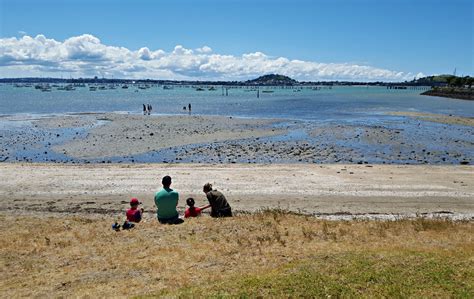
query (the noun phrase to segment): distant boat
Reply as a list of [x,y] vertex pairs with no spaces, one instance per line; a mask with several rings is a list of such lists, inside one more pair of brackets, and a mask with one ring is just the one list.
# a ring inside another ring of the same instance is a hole
[[275,91],[271,90],[262,90],[262,93],[272,93]]
[[200,88],[196,88],[196,91],[204,91],[204,89],[199,87]]
[[215,91],[217,89],[213,86],[212,86],[207,90],[211,91]]
[[122,85],[122,87],[120,88],[124,89],[128,89],[128,85]]
[[94,86],[90,86],[89,89],[91,91],[96,91],[97,89],[98,88]]

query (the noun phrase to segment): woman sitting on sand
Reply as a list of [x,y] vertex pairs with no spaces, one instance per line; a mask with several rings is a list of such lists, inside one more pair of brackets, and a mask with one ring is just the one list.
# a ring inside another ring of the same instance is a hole
[[231,208],[224,195],[220,192],[212,189],[212,184],[206,183],[203,187],[203,192],[205,193],[211,207],[211,214],[210,212],[211,217],[232,217],[232,213]]

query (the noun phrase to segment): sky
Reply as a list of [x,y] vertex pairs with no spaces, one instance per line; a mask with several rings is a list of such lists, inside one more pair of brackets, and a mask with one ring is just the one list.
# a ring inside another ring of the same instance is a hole
[[474,1],[470,0],[345,0],[306,1],[273,0],[194,0],[157,1],[134,0],[119,1],[103,0],[0,0],[0,77],[76,77],[138,78],[192,80],[245,80],[271,73],[285,74],[298,80],[403,81],[426,75],[453,73],[455,68],[458,75],[473,75]]

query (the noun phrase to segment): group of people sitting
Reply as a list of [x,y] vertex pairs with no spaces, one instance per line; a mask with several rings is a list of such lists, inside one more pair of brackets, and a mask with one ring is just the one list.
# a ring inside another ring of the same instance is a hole
[[[172,180],[170,176],[166,176],[162,178],[163,188],[155,194],[154,201],[157,208],[157,218],[160,223],[165,224],[176,224],[183,223],[184,221],[177,211],[179,196],[178,192],[171,188]],[[210,215],[212,217],[232,217],[232,210],[225,196],[219,191],[212,188],[212,184],[206,183],[203,187],[203,191],[206,195],[209,204],[201,207],[195,207],[195,200],[192,198],[186,198],[187,209],[185,211],[184,218],[195,217],[199,216],[205,209],[211,208]],[[130,223],[137,223],[142,220],[144,209],[139,207],[140,203],[137,198],[132,198],[130,202],[131,208],[127,210],[126,214],[127,220],[124,224],[124,226],[134,227]]]

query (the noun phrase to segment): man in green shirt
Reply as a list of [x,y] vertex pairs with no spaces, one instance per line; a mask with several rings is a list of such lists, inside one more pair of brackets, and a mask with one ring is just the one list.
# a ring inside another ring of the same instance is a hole
[[184,222],[183,220],[179,218],[179,215],[176,209],[178,203],[179,197],[178,192],[170,188],[171,182],[171,176],[164,176],[162,182],[163,188],[155,194],[154,200],[157,208],[157,217],[159,222],[163,224],[178,224]]

